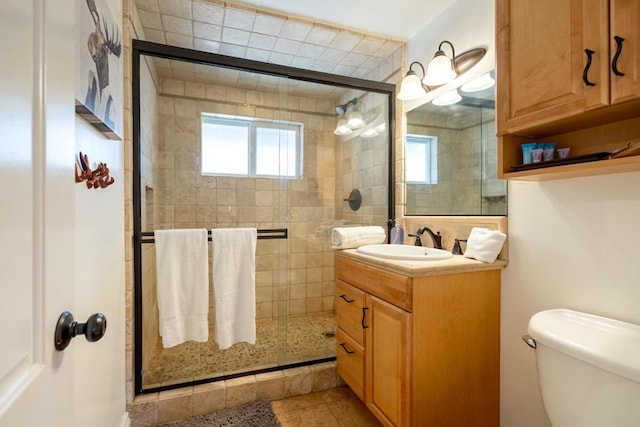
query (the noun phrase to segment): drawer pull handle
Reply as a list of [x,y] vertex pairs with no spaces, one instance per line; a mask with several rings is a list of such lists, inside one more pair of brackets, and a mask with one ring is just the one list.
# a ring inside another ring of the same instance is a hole
[[585,49],[584,51],[587,57],[587,62],[583,72],[583,80],[585,85],[588,86],[595,86],[595,83],[589,81],[588,78],[588,73],[591,66],[592,60],[592,56],[595,52],[594,51],[589,49]]
[[345,343],[340,343],[340,345],[347,354],[353,354],[356,352],[350,350],[346,347]]
[[613,73],[617,76],[624,76],[625,74],[619,70],[617,65],[622,49],[622,43],[625,39],[619,36],[614,36],[614,40],[616,41],[617,49],[616,47],[616,52],[612,60],[612,69]]
[[340,294],[340,298],[341,298],[348,303],[351,303],[355,301],[352,299],[348,299],[346,296],[346,294],[342,294],[341,296]]
[[365,324],[366,312],[368,309],[368,307],[363,307],[362,310],[362,317],[361,324],[363,329],[367,329],[369,327]]

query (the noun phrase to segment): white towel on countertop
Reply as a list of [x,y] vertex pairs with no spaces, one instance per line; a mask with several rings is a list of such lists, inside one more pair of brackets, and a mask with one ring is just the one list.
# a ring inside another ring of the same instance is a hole
[[477,260],[489,263],[494,262],[499,254],[506,239],[506,235],[499,231],[485,228],[473,227],[467,241],[464,257],[469,258],[473,258]]
[[160,333],[164,347],[169,348],[187,341],[207,342],[208,338],[208,294],[209,275],[207,229],[174,229],[172,230],[158,230],[154,231],[155,239],[157,286],[157,293]]
[[384,229],[379,226],[362,226],[358,227],[337,227],[332,230],[332,249],[343,249],[356,248],[363,245],[384,243],[386,239],[386,234]]
[[239,342],[247,342],[254,345],[256,339],[255,274],[255,259],[257,232],[256,228],[234,228],[232,229],[212,229],[213,263],[213,274],[215,309],[215,334],[217,343],[220,349],[225,349]]

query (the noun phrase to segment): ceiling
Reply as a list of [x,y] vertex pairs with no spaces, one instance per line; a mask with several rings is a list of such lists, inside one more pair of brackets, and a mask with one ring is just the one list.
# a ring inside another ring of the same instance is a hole
[[412,38],[434,18],[455,1],[453,0],[353,0],[348,1],[340,0],[306,1],[294,0],[246,0],[242,3],[279,12],[288,15],[293,15],[313,20],[384,37],[406,41]]
[[[423,15],[417,20],[418,0],[357,0],[348,4],[339,4],[334,0],[318,2],[303,2],[291,0],[263,0],[222,2],[215,0],[134,0],[143,32],[135,36],[149,41],[276,64],[377,81],[383,80],[401,66],[403,42],[430,21]],[[156,68],[160,77],[187,80],[190,74],[195,80],[207,82],[213,73],[200,72],[168,61],[156,61]],[[419,11],[428,8],[436,12],[453,1],[421,0]],[[216,73],[216,83],[240,87],[234,73]],[[327,97],[336,97],[336,92],[329,90],[323,94]],[[230,81],[220,81],[220,75],[232,77]],[[315,87],[316,96],[322,91]]]

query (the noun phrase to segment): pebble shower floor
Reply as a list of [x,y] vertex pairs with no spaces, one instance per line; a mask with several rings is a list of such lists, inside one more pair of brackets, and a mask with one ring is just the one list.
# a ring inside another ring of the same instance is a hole
[[[214,339],[214,331],[211,326],[209,333],[209,341],[205,343],[189,342],[167,349],[163,348],[160,339],[150,358],[149,365],[143,376],[143,384],[145,389],[252,371],[278,366],[278,356],[279,340],[284,341],[284,337],[278,338],[278,319],[261,319],[256,322],[256,345],[241,343],[220,351]],[[321,359],[335,356],[336,343],[335,338],[335,316],[331,313],[318,313],[310,315],[288,317],[287,322],[286,349],[286,364]]]

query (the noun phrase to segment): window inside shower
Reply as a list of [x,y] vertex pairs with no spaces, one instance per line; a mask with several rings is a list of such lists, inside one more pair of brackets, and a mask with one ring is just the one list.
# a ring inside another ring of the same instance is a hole
[[[393,85],[296,69],[149,43],[134,41],[133,63],[134,169],[135,390],[138,394],[335,359],[336,348],[334,307],[335,291],[334,253],[331,247],[331,229],[337,226],[360,225],[385,225],[392,214],[392,174]],[[255,270],[256,344],[239,343],[220,351],[215,340],[213,281],[209,277],[209,341],[188,342],[164,349],[159,334],[159,314],[157,300],[154,231],[162,229],[213,228],[243,228],[258,228]],[[355,99],[366,124],[349,135],[334,135],[339,118],[335,107]],[[362,205],[356,212],[344,201],[353,188],[362,193]],[[371,127],[379,130],[375,137],[361,136]]]

